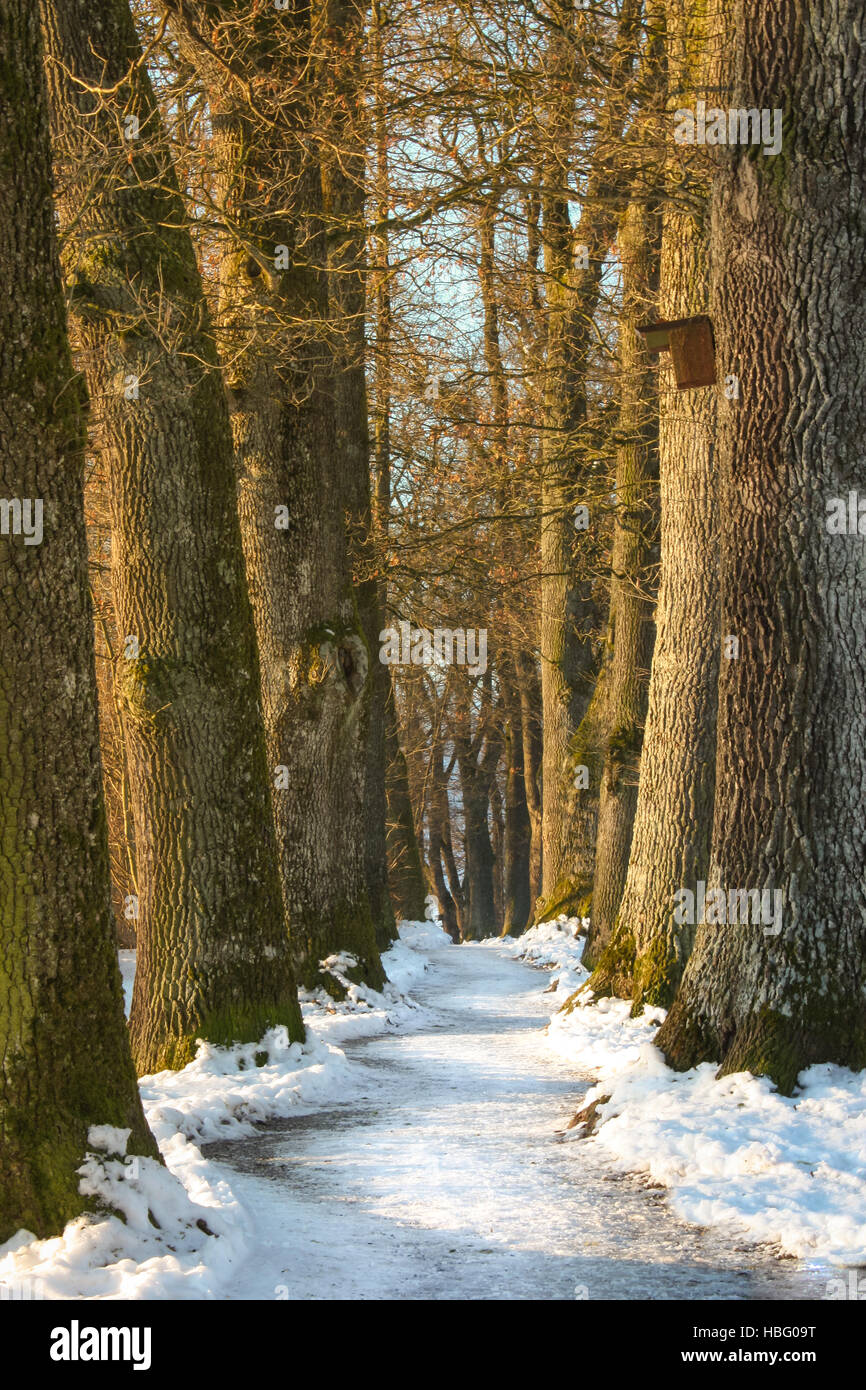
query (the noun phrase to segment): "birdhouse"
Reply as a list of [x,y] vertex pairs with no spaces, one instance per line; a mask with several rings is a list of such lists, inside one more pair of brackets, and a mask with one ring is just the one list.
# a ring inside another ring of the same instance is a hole
[[645,325],[637,328],[643,338],[650,353],[656,355],[663,351],[670,351],[677,389],[686,390],[714,384],[716,380],[716,371],[712,322],[707,314],[694,317]]

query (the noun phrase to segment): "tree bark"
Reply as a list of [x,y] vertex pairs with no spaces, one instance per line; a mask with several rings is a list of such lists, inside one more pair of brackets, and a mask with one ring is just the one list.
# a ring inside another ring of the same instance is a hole
[[[694,927],[675,920],[675,892],[706,878],[713,813],[717,692],[720,644],[715,436],[718,390],[713,386],[677,392],[669,364],[660,368],[660,447],[661,565],[654,648],[633,835],[626,881],[612,937],[588,985],[598,994],[632,995],[635,1015],[648,1003],[668,1008],[675,994],[694,939]],[[666,177],[668,196],[663,225],[659,309],[664,320],[707,312],[709,296],[707,226],[702,209],[706,195],[706,174],[686,162],[671,138]],[[706,76],[708,38],[702,23],[692,19],[684,0],[668,0],[669,112],[693,104]]]
[[542,871],[542,722],[540,683],[534,657],[530,652],[518,650],[515,654],[515,669],[520,703],[521,729],[523,749],[523,784],[530,829],[528,874],[530,909],[532,913],[541,891]]
[[[441,742],[437,733],[431,745],[429,823],[429,852],[436,888],[447,929],[455,941],[463,940],[467,919],[464,886],[461,882],[453,849],[448,785],[451,769],[443,767]],[[453,924],[449,902],[453,908]],[[446,897],[440,896],[444,888]],[[468,894],[468,881],[465,888]]]
[[[501,935],[518,934],[527,926],[530,909],[530,822],[526,795],[522,719],[513,652],[514,640],[508,613],[500,610],[499,620],[506,632],[506,642],[497,657],[497,673],[502,697],[504,725],[503,737],[506,762],[504,819],[497,858],[497,894],[496,919],[502,922]],[[483,309],[484,351],[494,429],[493,454],[498,506],[503,512],[508,505],[512,490],[509,466],[509,395],[500,342],[499,313],[494,277],[495,265],[495,219],[499,204],[499,185],[496,181],[494,194],[484,203],[479,220],[479,280]]]
[[378,947],[385,950],[398,935],[388,885],[386,842],[386,706],[390,687],[389,672],[378,659],[382,609],[375,575],[366,372],[366,197],[365,114],[363,98],[364,24],[366,5],[355,0],[322,0],[325,37],[318,83],[318,108],[327,115],[321,140],[325,224],[328,237],[328,283],[329,317],[338,347],[335,365],[336,446],[339,452],[338,470],[346,485],[345,505],[352,544],[349,561],[356,574],[354,593],[359,625],[367,648],[370,676],[359,693],[365,753],[362,830],[367,891]]
[[[406,920],[424,920],[427,892],[422,857],[416,833],[406,760],[400,742],[398,713],[391,668],[378,661],[374,664],[374,681],[383,689],[386,817],[386,847],[388,887],[395,916]],[[379,585],[378,612],[384,614],[387,606],[387,566],[391,503],[391,438],[390,434],[393,315],[391,296],[388,231],[382,226],[375,237],[378,260],[373,281],[376,329],[374,384],[374,462],[373,523],[382,575]],[[384,86],[384,18],[379,0],[372,0],[372,50],[374,118],[376,149],[376,192],[380,224],[386,222],[390,211],[387,110]],[[435,890],[440,896],[446,892],[438,849],[434,857]],[[443,912],[449,914],[444,901]]]
[[[168,149],[126,0],[59,0],[43,6],[55,137],[61,180],[60,217],[70,232],[66,268],[88,381],[111,481],[113,589],[123,648],[118,658],[118,682],[124,715],[139,878],[138,957],[131,1018],[133,1053],[141,1072],[182,1066],[193,1057],[197,1037],[223,1044],[260,1038],[267,1028],[284,1023],[294,1039],[303,1037],[279,878],[261,712],[259,668],[237,517],[231,437],[223,388],[197,266]],[[137,135],[124,140],[125,118],[138,121]],[[98,101],[86,86],[106,89]]]
[[506,659],[500,658],[499,677],[502,694],[504,719],[505,795],[505,817],[503,843],[503,894],[502,935],[520,935],[528,925],[532,906],[530,874],[531,827],[527,802],[524,751],[524,737],[520,699],[510,653]]
[[388,803],[387,844],[389,887],[394,910],[398,918],[406,920],[424,920],[427,895],[422,862],[414,826],[414,817],[405,758],[400,745],[396,706],[388,668],[383,666],[389,681],[389,696],[386,712],[387,791]]
[[[48,115],[37,10],[26,0],[4,0],[0,22],[0,383],[0,490],[11,519],[0,543],[0,584],[4,608],[0,647],[0,836],[4,848],[0,868],[0,1121],[0,1243],[23,1228],[43,1237],[54,1236],[84,1208],[77,1171],[84,1158],[91,1124],[129,1129],[128,1152],[157,1156],[142,1110],[126,1033],[111,911],[107,837],[100,765],[95,666],[83,503],[84,395],[70,359],[54,221]],[[30,536],[15,527],[13,501],[30,506]]]
[[646,714],[649,677],[655,633],[653,618],[658,536],[658,417],[657,374],[638,340],[636,326],[652,318],[658,301],[661,218],[659,207],[661,161],[654,155],[649,121],[656,122],[659,97],[664,95],[663,32],[657,5],[646,7],[650,32],[643,61],[644,95],[635,127],[645,146],[640,152],[632,199],[621,220],[618,239],[622,274],[619,362],[619,412],[614,524],[611,558],[611,596],[608,640],[612,650],[606,681],[602,771],[600,780],[591,919],[583,960],[591,968],[611,938],[626,879],[637,804],[640,760]]
[[230,406],[238,472],[241,532],[261,661],[263,704],[283,888],[301,982],[340,989],[319,963],[334,951],[354,954],[359,979],[378,989],[384,981],[368,891],[364,801],[368,771],[369,694],[374,656],[352,576],[347,519],[358,503],[358,466],[346,439],[350,390],[337,387],[337,359],[347,348],[344,323],[331,333],[329,233],[317,121],[328,122],[318,105],[319,60],[334,38],[324,36],[325,12],[298,4],[285,11],[225,12],[218,61],[209,42],[208,5],[171,0],[167,7],[203,75],[215,132],[221,214],[227,230],[220,274]]
[[784,112],[782,151],[774,157],[747,145],[721,150],[713,203],[714,318],[721,370],[739,375],[739,400],[724,401],[718,457],[722,496],[722,630],[740,637],[739,657],[722,662],[715,813],[708,890],[763,890],[778,896],[766,921],[712,925],[709,905],[678,995],[657,1040],[668,1060],[679,1069],[706,1060],[721,1062],[721,1075],[745,1070],[767,1075],[790,1094],[802,1069],[817,1062],[866,1067],[866,902],[862,870],[866,852],[866,753],[861,735],[866,683],[866,556],[861,535],[834,534],[827,524],[828,502],[864,485],[863,442],[866,432],[866,277],[866,62],[858,28],[835,4],[814,5],[807,14],[777,0],[739,0],[726,9],[722,50],[731,64],[722,85],[732,105]]
[[465,903],[462,937],[466,940],[481,940],[496,933],[494,878],[494,857],[489,828],[490,784],[500,756],[500,744],[492,725],[489,682],[483,691],[476,729],[471,731],[469,696],[457,708],[453,735],[459,769],[463,803],[465,865],[463,886]]
[[[607,141],[599,145],[599,167],[592,172],[577,231],[571,224],[565,187],[570,166],[577,76],[568,37],[575,20],[570,4],[564,8],[564,28],[554,41],[559,53],[552,55],[559,93],[551,114],[542,203],[547,310],[542,485],[540,646],[544,719],[543,780],[543,858],[542,893],[547,903],[560,902],[559,910],[573,910],[576,903],[570,859],[571,742],[591,698],[595,668],[593,637],[599,620],[585,554],[582,562],[573,518],[581,481],[588,475],[580,438],[587,414],[586,377],[593,334],[593,314],[598,298],[603,266],[616,223],[615,203],[617,176]],[[617,140],[622,128],[622,113],[617,91],[632,65],[640,7],[629,2],[622,7],[611,67],[609,109],[603,114],[607,137]],[[586,265],[576,265],[575,250],[578,239],[587,251]]]

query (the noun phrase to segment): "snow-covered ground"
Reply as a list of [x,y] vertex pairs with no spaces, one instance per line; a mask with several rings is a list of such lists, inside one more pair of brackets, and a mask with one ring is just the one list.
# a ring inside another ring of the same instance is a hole
[[[336,1042],[418,1024],[426,1017],[425,1010],[405,993],[423,976],[432,955],[452,943],[436,922],[401,923],[399,941],[382,957],[389,979],[382,994],[349,983],[347,999],[338,1005],[326,994],[304,996],[302,1007],[308,1034],[305,1044],[290,1043],[285,1028],[275,1028],[259,1043],[220,1048],[201,1042],[195,1060],[180,1072],[166,1071],[140,1079],[140,1087],[147,1117],[167,1166],[149,1160],[124,1157],[128,1132],[101,1125],[90,1130],[91,1152],[81,1171],[81,1191],[106,1206],[104,1217],[86,1216],[68,1225],[61,1237],[40,1242],[24,1230],[0,1248],[0,1289],[10,1288],[20,1297],[69,1298],[224,1298],[239,1268],[253,1253],[247,1215],[232,1189],[202,1155],[200,1144],[253,1134],[256,1123],[327,1106],[354,1094],[363,1077]],[[127,1009],[135,970],[135,951],[119,952]],[[347,961],[334,956],[329,963],[338,977]]]
[[[23,1296],[144,1299],[513,1298],[793,1299],[829,1297],[833,1272],[818,1259],[857,1256],[857,1214],[863,1211],[862,1079],[821,1067],[797,1101],[785,1101],[752,1077],[713,1082],[708,1068],[679,1077],[666,1073],[652,1044],[654,1020],[627,1020],[627,1006],[614,1000],[548,1018],[586,977],[573,921],[539,927],[519,940],[454,947],[436,923],[401,924],[401,939],[384,958],[390,982],[381,995],[353,985],[342,1005],[323,994],[303,1000],[309,1040],[301,1047],[276,1028],[261,1043],[224,1050],[203,1045],[188,1068],[142,1079],[142,1097],[167,1165],[123,1158],[125,1135],[105,1127],[91,1132],[92,1155],[82,1169],[83,1190],[104,1199],[106,1213],[74,1221],[57,1240],[37,1241],[24,1232],[0,1249],[0,1283]],[[598,1135],[578,1144],[567,1122],[590,1098],[611,1094]],[[795,1236],[808,1260],[779,1263],[758,1241],[791,1247]],[[335,956],[330,967],[345,979],[346,960]]]
[[[507,947],[514,955],[550,970],[560,985],[550,999],[555,1009],[547,1034],[554,1053],[597,1081],[583,1104],[609,1097],[599,1108],[600,1124],[594,1136],[575,1147],[576,1162],[587,1146],[599,1146],[624,1171],[638,1172],[669,1189],[673,1210],[690,1222],[723,1228],[740,1237],[769,1243],[790,1255],[821,1258],[843,1266],[866,1266],[866,1074],[822,1064],[802,1073],[795,1097],[779,1096],[769,1081],[744,1073],[715,1080],[716,1066],[707,1063],[683,1074],[668,1069],[652,1040],[665,1011],[648,1007],[639,1019],[629,1019],[630,1002],[614,999],[592,1000],[566,1014],[559,1009],[562,1000],[588,978],[578,959],[583,942],[575,937],[579,922],[562,918],[533,929]],[[570,1133],[580,1140],[581,1128]]]

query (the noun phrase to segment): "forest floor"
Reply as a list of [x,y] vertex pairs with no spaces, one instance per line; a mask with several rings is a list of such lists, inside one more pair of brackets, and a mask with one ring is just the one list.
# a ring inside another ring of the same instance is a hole
[[596,1145],[565,1142],[562,1134],[590,1084],[576,1079],[574,1064],[555,1054],[543,1032],[550,1010],[543,992],[544,978],[497,943],[436,951],[411,994],[430,1010],[415,1028],[339,1042],[356,1069],[352,1099],[268,1123],[251,1136],[201,1146],[213,1176],[223,1177],[246,1215],[249,1255],[235,1270],[224,1297],[264,1299],[790,1299],[822,1297],[829,1270],[815,1262],[779,1261],[766,1252],[677,1219],[661,1191],[643,1179],[618,1172]]

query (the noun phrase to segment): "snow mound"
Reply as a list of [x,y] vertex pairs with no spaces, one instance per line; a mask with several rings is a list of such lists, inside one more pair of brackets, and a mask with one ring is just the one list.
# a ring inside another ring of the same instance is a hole
[[502,947],[512,956],[536,967],[554,972],[555,977],[546,988],[552,996],[552,1003],[555,1008],[585,983],[589,973],[582,963],[588,920],[564,915],[534,926],[517,938],[504,938],[500,941],[489,943]]
[[290,1042],[286,1028],[281,1026],[267,1032],[260,1042],[223,1047],[200,1041],[195,1059],[180,1071],[165,1071],[141,1078],[140,1089],[149,1123],[164,1155],[176,1135],[202,1143],[252,1134],[254,1124],[293,1113],[300,1105],[312,1106],[344,1098],[354,1085],[355,1067],[342,1051],[310,1031],[305,1043]]
[[[681,1074],[669,1069],[653,1040],[666,1011],[649,1007],[632,1019],[630,1000],[600,998],[585,990],[568,1012],[561,1011],[563,988],[551,997],[552,1016],[547,1031],[549,1046],[582,1074],[596,1080],[581,1106],[597,1105],[598,1125],[588,1142],[601,1147],[619,1170],[642,1173],[669,1189],[671,1205],[679,1216],[695,1224],[726,1228],[733,1236],[771,1245],[785,1254],[848,1266],[866,1265],[866,1075],[826,1064],[802,1072],[795,1097],[780,1096],[769,1080],[742,1073],[715,1080],[716,1065],[707,1063]],[[512,944],[512,953],[531,963],[572,974],[575,990],[587,980],[574,969],[574,947],[560,924],[544,923]],[[584,1129],[576,1127],[566,1137],[579,1141]],[[546,930],[559,924],[559,934]]]
[[[238,1265],[252,1254],[249,1220],[229,1185],[197,1145],[251,1134],[254,1124],[350,1099],[363,1080],[361,1070],[331,1039],[358,1037],[419,1022],[431,1015],[405,992],[425,974],[428,953],[452,942],[436,921],[400,923],[398,940],[382,957],[388,980],[381,993],[353,984],[345,973],[355,961],[346,952],[330,958],[327,966],[348,990],[341,1005],[325,994],[306,997],[303,1007],[307,1036],[305,1043],[290,1042],[285,1026],[272,1029],[258,1042],[223,1048],[200,1040],[194,1060],[180,1071],[164,1071],[139,1079],[146,1117],[166,1163],[125,1154],[129,1131],[106,1125],[92,1126],[87,1137],[90,1148],[79,1171],[79,1191],[91,1200],[93,1210],[67,1225],[60,1237],[43,1241],[23,1229],[0,1247],[0,1297],[23,1299],[224,1299]],[[127,950],[120,955],[126,996],[130,998],[136,954]]]
[[[68,1224],[59,1238],[39,1240],[24,1230],[0,1248],[0,1286],[4,1297],[23,1299],[204,1299],[221,1297],[233,1269],[248,1254],[242,1215],[226,1184],[212,1181],[200,1152],[182,1140],[188,1151],[181,1176],[152,1159],[123,1157],[128,1131],[123,1132],[123,1149],[117,1158],[104,1151],[106,1126],[94,1126],[88,1134],[92,1147],[80,1169],[80,1192],[94,1201],[95,1210]],[[117,1154],[116,1142],[108,1148]]]
[[399,939],[381,956],[387,980],[382,992],[352,981],[351,972],[359,963],[348,951],[332,955],[322,962],[322,966],[342,987],[346,997],[336,1002],[324,989],[299,992],[305,1025],[314,1029],[317,1035],[333,1042],[349,1041],[419,1023],[432,1018],[432,1012],[415,1001],[409,993],[427,971],[427,955],[453,943],[437,922],[427,920],[423,922],[402,921],[398,926]]
[[438,920],[429,920],[422,921],[402,921],[398,923],[399,941],[414,950],[424,952],[436,951],[452,946],[453,942]]

